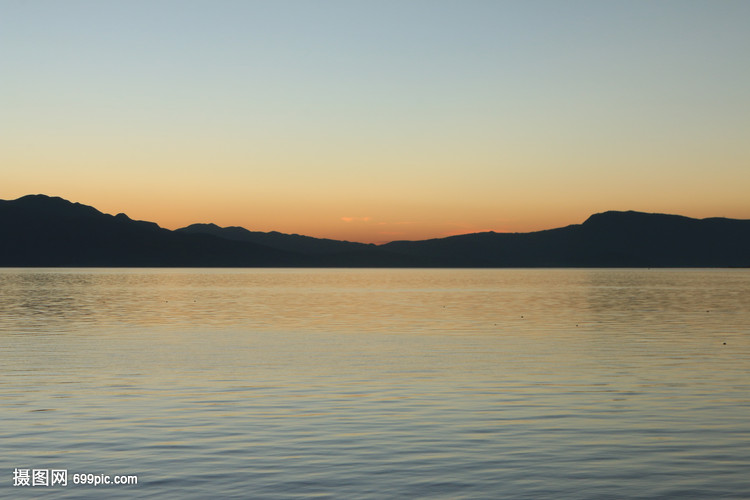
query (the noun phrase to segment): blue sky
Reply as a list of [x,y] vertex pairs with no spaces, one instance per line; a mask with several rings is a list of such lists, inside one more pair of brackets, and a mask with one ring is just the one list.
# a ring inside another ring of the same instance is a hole
[[268,1],[0,1],[0,6],[0,110],[0,162],[4,180],[0,195],[4,200],[37,191],[62,196],[114,213],[123,212],[170,227],[205,222],[368,241],[437,236],[481,230],[524,231],[580,222],[591,213],[615,208],[709,216],[750,217],[745,191],[750,183],[750,123],[749,2],[709,1]]

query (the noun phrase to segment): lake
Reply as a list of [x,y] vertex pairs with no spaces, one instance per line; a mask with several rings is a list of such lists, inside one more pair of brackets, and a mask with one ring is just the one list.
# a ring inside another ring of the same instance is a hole
[[[540,270],[278,269],[0,269],[0,447],[0,498],[243,498],[266,499],[320,498],[581,499],[616,498],[747,498],[750,493],[750,270],[544,269]],[[98,477],[137,476],[137,485],[73,485],[88,473]],[[57,471],[58,484],[43,487],[44,471]]]

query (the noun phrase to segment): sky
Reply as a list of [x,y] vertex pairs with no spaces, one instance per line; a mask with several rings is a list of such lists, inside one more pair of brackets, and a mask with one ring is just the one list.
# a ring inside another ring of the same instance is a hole
[[525,232],[581,223],[592,214],[608,210],[634,210],[706,217],[750,218],[750,1],[558,0],[346,0],[265,1],[191,0],[0,0],[0,200],[41,193],[93,206],[106,213],[122,213],[172,229],[198,222],[366,242],[429,238],[480,231]]

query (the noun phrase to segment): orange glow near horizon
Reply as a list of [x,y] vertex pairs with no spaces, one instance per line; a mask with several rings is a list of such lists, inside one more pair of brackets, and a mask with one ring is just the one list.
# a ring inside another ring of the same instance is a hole
[[[155,222],[166,229],[175,229],[195,223],[213,223],[222,227],[237,226],[253,231],[269,232],[273,231],[324,238],[380,244],[398,240],[419,240],[490,231],[501,233],[530,232],[583,223],[591,214],[611,210],[635,210],[649,212],[670,213],[698,218],[723,217],[750,219],[750,208],[728,205],[723,212],[713,211],[714,206],[702,207],[698,204],[691,209],[672,210],[670,206],[655,204],[648,206],[627,206],[619,202],[590,209],[571,205],[562,210],[548,204],[533,207],[529,204],[521,210],[501,206],[495,211],[482,207],[470,207],[458,212],[453,205],[432,205],[423,210],[411,203],[389,206],[388,210],[377,210],[376,206],[355,215],[342,215],[336,206],[330,206],[323,203],[298,204],[290,203],[284,211],[281,199],[271,204],[261,201],[242,203],[242,200],[226,198],[222,200],[188,199],[177,197],[153,196],[143,193],[131,200],[121,191],[88,193],[83,191],[66,193],[41,193],[92,206],[104,213],[114,215],[121,212],[133,219]],[[15,192],[3,199],[14,199],[27,194],[39,194],[34,192]]]

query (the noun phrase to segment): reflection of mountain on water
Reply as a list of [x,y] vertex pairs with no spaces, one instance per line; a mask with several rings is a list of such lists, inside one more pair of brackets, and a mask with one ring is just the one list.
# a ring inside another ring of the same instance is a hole
[[161,228],[156,223],[130,220],[125,214],[106,215],[91,207],[44,195],[30,195],[11,201],[0,200],[0,232],[3,243],[0,247],[0,266],[207,267],[494,267],[750,267],[750,221],[719,218],[695,219],[680,216],[631,212],[608,212],[594,215],[582,224],[529,233],[480,233],[420,241],[400,241],[379,245],[363,244],[272,232],[254,232],[241,228],[221,228],[212,224],[197,224],[173,231]]

